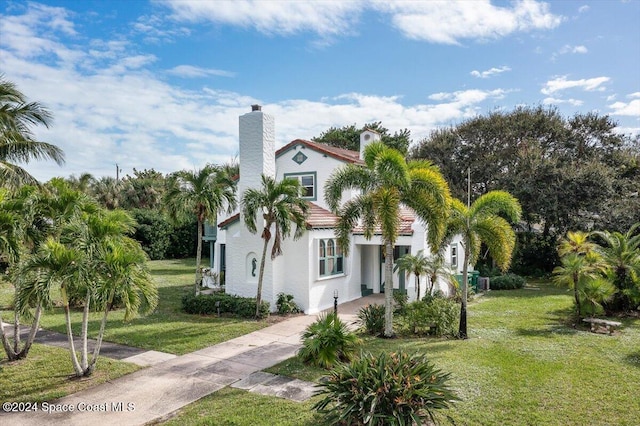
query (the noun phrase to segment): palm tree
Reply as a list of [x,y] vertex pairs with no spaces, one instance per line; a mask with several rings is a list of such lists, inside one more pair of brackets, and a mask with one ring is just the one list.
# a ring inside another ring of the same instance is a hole
[[167,210],[175,222],[189,215],[195,215],[197,222],[197,247],[196,256],[195,295],[199,294],[201,278],[201,263],[203,228],[205,221],[216,223],[218,213],[226,210],[230,212],[236,208],[236,187],[234,182],[222,167],[208,165],[203,168],[194,172],[185,170],[174,173],[168,180],[168,186],[164,197]]
[[576,252],[567,252],[561,259],[561,265],[553,269],[553,282],[558,285],[565,286],[573,290],[574,298],[576,309],[576,316],[579,321],[582,314],[581,296],[585,288],[591,286],[591,283],[599,277],[602,270],[599,255],[594,251],[590,251],[583,254]]
[[[59,237],[49,237],[34,255],[28,257],[20,268],[21,274],[35,276],[35,280],[30,280],[21,285],[17,294],[17,306],[25,307],[28,300],[36,295],[45,307],[51,307],[51,292],[59,286],[66,321],[68,342],[74,371],[78,377],[91,375],[95,368],[108,316],[115,296],[119,295],[125,303],[125,317],[129,317],[143,305],[147,312],[154,309],[157,302],[157,291],[145,266],[146,256],[138,243],[125,235],[133,230],[134,222],[123,210],[107,211],[103,209],[89,213],[81,211],[73,215],[62,227]],[[80,360],[77,355],[73,337],[69,301],[69,295],[74,292],[85,292],[84,307],[81,328],[81,339]],[[95,349],[91,358],[88,351],[88,332],[89,312],[92,305],[103,311],[103,315]]]
[[15,188],[25,183],[34,184],[38,182],[25,170],[14,163],[27,163],[32,160],[51,159],[61,166],[64,162],[64,155],[62,150],[54,145],[36,140],[30,128],[35,125],[43,125],[48,128],[52,118],[47,109],[37,102],[28,103],[25,95],[18,90],[15,85],[0,75],[0,185]]
[[602,255],[604,263],[607,264],[613,278],[613,283],[618,290],[614,297],[612,304],[614,309],[629,310],[640,304],[640,223],[636,223],[624,234],[617,232],[594,232],[593,235],[602,239],[603,243],[597,251]]
[[309,208],[308,203],[301,197],[302,189],[297,179],[286,178],[279,182],[270,176],[262,175],[262,187],[258,189],[254,188],[247,189],[242,196],[241,204],[244,221],[247,228],[251,233],[257,233],[257,216],[262,215],[264,225],[261,236],[264,241],[260,265],[256,299],[256,318],[260,317],[260,307],[262,300],[262,292],[264,272],[268,245],[273,235],[274,240],[271,252],[271,260],[282,254],[282,241],[290,235],[292,230],[292,223],[296,226],[292,237],[295,241],[302,236],[306,228],[306,219]]
[[92,194],[100,204],[108,209],[112,210],[120,207],[123,189],[123,183],[110,176],[103,176],[92,185],[91,190]]
[[459,338],[467,339],[467,317],[468,265],[476,263],[480,252],[481,244],[485,244],[497,265],[504,271],[509,267],[515,244],[516,236],[509,222],[515,222],[519,220],[521,215],[521,207],[517,199],[507,192],[501,191],[491,191],[479,197],[468,207],[458,200],[453,200],[451,216],[449,220],[449,232],[462,235],[462,243],[464,250],[464,256],[462,284],[462,298],[459,331]]
[[445,262],[444,253],[441,251],[427,259],[425,271],[429,279],[429,287],[426,294],[432,294],[435,285],[439,277],[442,277],[452,290],[457,293],[458,284],[451,266]]
[[424,250],[420,250],[414,255],[409,253],[404,255],[398,259],[395,268],[394,266],[394,271],[399,270],[404,272],[408,278],[411,274],[415,275],[416,300],[420,300],[420,276],[426,273],[427,271],[429,259],[424,256]]
[[[366,147],[364,153],[364,167],[353,164],[348,164],[335,171],[325,185],[325,200],[334,214],[339,217],[336,232],[337,241],[344,254],[348,256],[350,235],[355,227],[361,219],[366,239],[371,239],[378,226],[380,230],[385,251],[385,326],[384,336],[393,337],[393,274],[392,270],[393,250],[399,234],[401,205],[405,205],[413,209],[419,218],[427,224],[429,229],[428,238],[431,248],[436,248],[444,235],[450,199],[448,185],[436,167],[425,161],[412,161],[407,163],[401,153],[379,142],[373,142]],[[342,195],[345,190],[355,190],[359,194],[340,205]]]

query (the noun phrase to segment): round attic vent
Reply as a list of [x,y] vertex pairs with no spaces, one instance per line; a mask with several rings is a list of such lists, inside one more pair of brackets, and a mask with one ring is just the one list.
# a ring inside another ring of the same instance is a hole
[[367,141],[370,139],[371,135],[369,134],[365,134],[364,136],[364,140]]

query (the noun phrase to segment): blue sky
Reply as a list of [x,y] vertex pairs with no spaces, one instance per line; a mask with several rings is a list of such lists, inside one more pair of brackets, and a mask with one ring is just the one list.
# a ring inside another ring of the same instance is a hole
[[274,115],[279,146],[297,138],[310,138],[331,127],[380,121],[392,131],[409,128],[416,143],[436,128],[458,124],[462,120],[498,109],[509,110],[519,105],[556,105],[565,116],[593,111],[613,117],[622,133],[640,134],[640,1],[463,1],[459,2],[370,0],[298,2],[276,1],[135,0],[105,1],[76,0],[32,2],[0,0],[0,71],[31,99],[45,104],[55,116],[53,128],[36,130],[37,137],[62,147],[68,160],[64,168],[48,162],[31,163],[26,169],[41,180],[85,172],[115,176],[116,162],[125,175],[135,169],[153,168],[162,172],[198,168],[207,163],[225,163],[237,155],[238,116],[249,111],[255,102]]

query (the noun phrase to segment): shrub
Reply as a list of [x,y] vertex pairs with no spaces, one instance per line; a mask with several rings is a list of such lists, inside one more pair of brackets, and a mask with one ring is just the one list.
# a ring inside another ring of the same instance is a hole
[[151,260],[165,259],[170,243],[170,235],[172,234],[173,228],[164,215],[154,210],[142,209],[135,209],[130,211],[137,223],[133,237],[138,241]]
[[[218,307],[221,313],[230,313],[245,318],[254,318],[256,309],[256,298],[245,298],[233,295],[222,293],[216,293],[209,295],[200,295],[196,296],[191,294],[185,295],[182,299],[183,310],[187,313],[191,314],[208,315],[218,314]],[[266,317],[269,313],[269,303],[262,301],[260,311],[260,317]],[[216,306],[216,302],[219,302],[219,306]]]
[[358,316],[360,322],[366,333],[375,336],[381,335],[384,331],[385,319],[385,309],[384,305],[372,304],[360,309]]
[[509,274],[490,278],[490,288],[493,290],[500,290],[521,289],[526,283],[526,279],[518,275],[512,274]]
[[282,315],[293,313],[299,313],[302,311],[293,300],[294,296],[290,294],[286,294],[281,292],[277,295],[277,299],[276,304],[278,313]]
[[432,297],[426,297],[421,301],[412,302],[407,305],[404,313],[399,318],[400,328],[401,332],[405,333],[423,335],[432,334],[438,337],[445,336],[455,336],[457,332],[457,326],[459,318],[459,309],[457,304],[454,300],[441,297]]
[[435,423],[434,413],[438,410],[449,408],[457,397],[447,384],[451,375],[437,370],[427,359],[425,355],[411,355],[401,352],[388,354],[383,352],[379,355],[364,354],[357,360],[349,364],[339,365],[329,373],[327,380],[319,384],[320,389],[316,394],[324,397],[313,406],[323,417],[327,424],[370,425],[420,425],[428,418]]
[[395,313],[401,314],[404,310],[407,304],[408,300],[408,294],[405,292],[394,290],[392,295],[393,297],[395,308]]
[[298,356],[306,363],[325,368],[329,368],[339,361],[350,361],[354,356],[356,349],[360,342],[359,338],[352,332],[348,329],[347,325],[338,318],[333,312],[329,314],[322,314],[315,322],[308,326],[302,336],[303,344],[302,348],[298,351]]

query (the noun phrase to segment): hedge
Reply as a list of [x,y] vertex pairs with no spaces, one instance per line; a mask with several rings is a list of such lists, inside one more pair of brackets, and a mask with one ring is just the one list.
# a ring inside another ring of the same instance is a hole
[[525,278],[515,274],[509,274],[500,276],[490,277],[490,288],[493,290],[504,290],[519,289],[523,287],[526,283]]
[[[227,313],[236,315],[245,318],[254,318],[256,310],[256,298],[246,298],[234,295],[223,293],[215,293],[210,295],[185,295],[182,300],[183,311],[190,314],[209,315],[217,314],[219,307],[221,313]],[[260,309],[260,318],[268,316],[270,311],[268,302],[262,301]],[[220,302],[218,307],[215,302]]]

